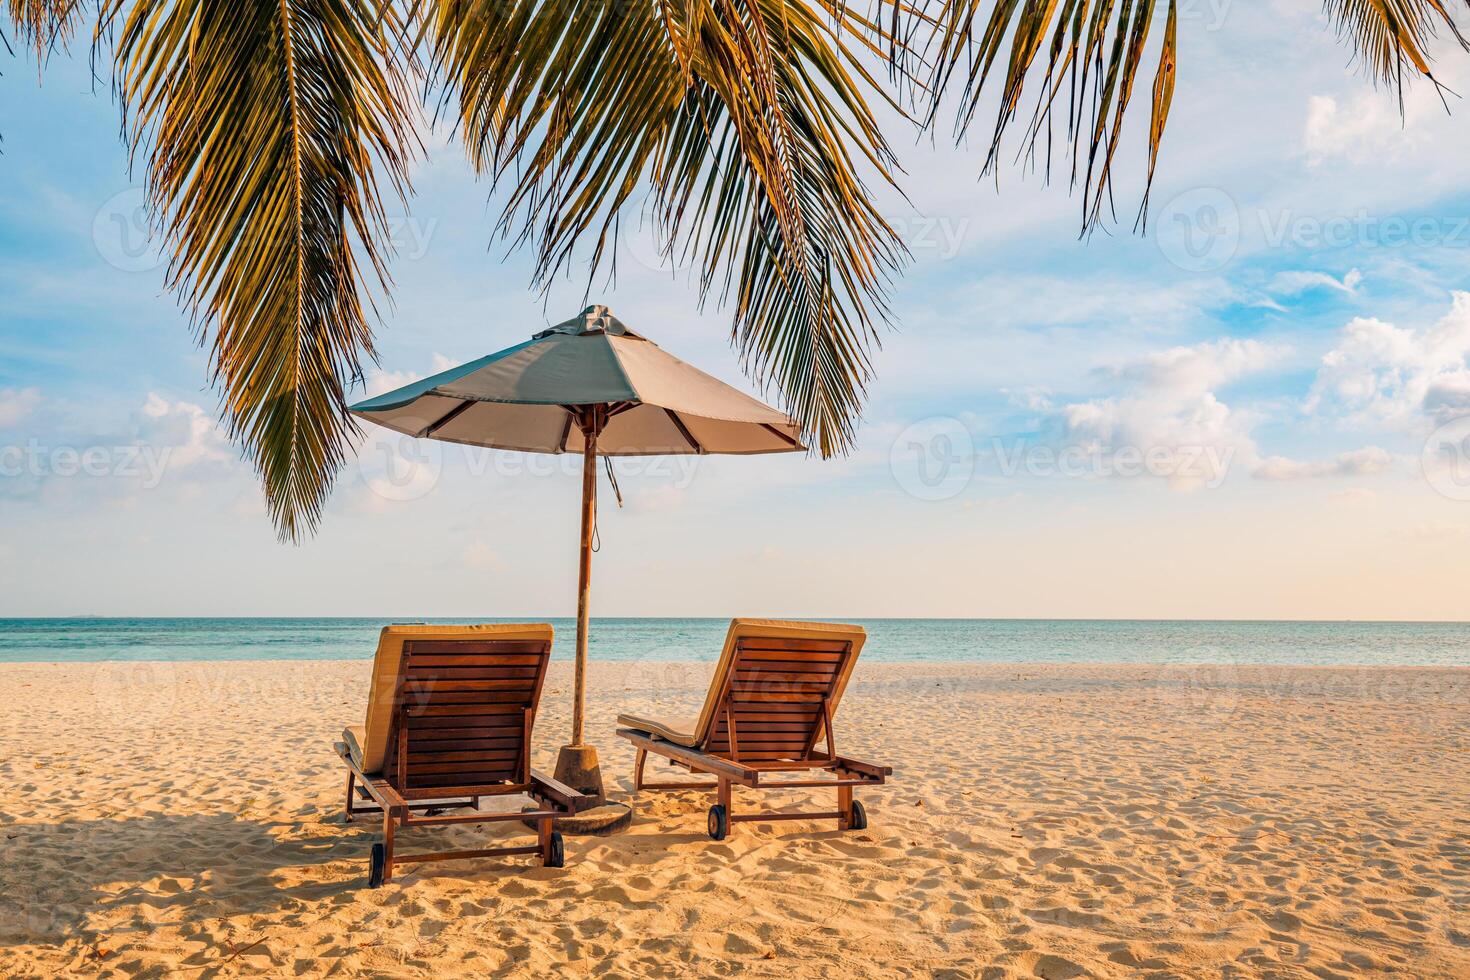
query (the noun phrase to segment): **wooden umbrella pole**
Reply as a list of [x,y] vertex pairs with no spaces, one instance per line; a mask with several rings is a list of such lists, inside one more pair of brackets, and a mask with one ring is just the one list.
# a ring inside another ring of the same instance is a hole
[[576,420],[584,436],[583,483],[579,561],[579,586],[571,743],[560,750],[555,772],[556,780],[594,798],[599,806],[606,802],[596,749],[584,741],[585,690],[589,629],[589,602],[592,550],[596,521],[596,462],[598,437],[606,422],[605,407],[594,405],[580,409]]
[[601,424],[599,409],[591,406],[587,411],[584,427],[584,447],[577,625],[575,664],[572,742],[576,746],[583,746],[586,660],[588,647],[589,601],[593,537],[596,517],[596,462],[597,440]]

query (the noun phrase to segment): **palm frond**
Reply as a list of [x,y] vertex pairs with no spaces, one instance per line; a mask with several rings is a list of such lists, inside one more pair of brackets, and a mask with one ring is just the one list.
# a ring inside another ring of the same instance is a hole
[[[6,0],[6,18],[17,41],[23,46],[35,52],[38,69],[52,50],[65,47],[73,37],[83,9],[79,0]],[[0,41],[10,48],[9,39],[0,30]]]
[[[148,193],[172,252],[169,281],[211,348],[214,379],[222,388],[225,419],[262,476],[269,509],[282,538],[295,540],[314,527],[355,426],[347,412],[343,388],[361,375],[362,359],[373,354],[369,317],[375,289],[387,289],[386,230],[380,174],[401,197],[414,148],[406,80],[379,6],[366,0],[160,0],[129,6],[116,40],[117,89],[124,105],[124,127],[135,154],[146,154]],[[112,0],[103,17],[121,16],[121,0]]]
[[1406,75],[1419,74],[1439,86],[1431,67],[1430,45],[1445,28],[1464,50],[1470,51],[1470,41],[1459,29],[1452,10],[1457,4],[1440,0],[1324,0],[1324,10],[1344,39],[1350,43],[1374,79],[1391,87],[1401,102]]
[[[6,0],[4,14],[0,14],[0,43],[11,56],[16,53],[11,41],[12,35],[20,46],[35,53],[38,80],[43,73],[46,60],[52,51],[59,49],[64,50],[72,39],[83,11],[81,0]],[[0,145],[4,142],[3,133],[0,133]]]
[[576,244],[590,239],[592,273],[615,256],[612,240],[625,205],[644,187],[667,248],[697,260],[702,293],[733,301],[732,341],[757,380],[774,383],[790,411],[824,455],[850,447],[870,371],[869,356],[888,317],[886,286],[905,256],[903,245],[875,207],[863,174],[891,183],[897,166],[867,100],[885,97],[864,64],[881,54],[882,30],[835,0],[620,0],[616,2],[532,2],[528,0],[439,0],[432,13],[432,63],[447,79],[472,162],[510,189],[500,228],[515,240],[535,242],[538,280],[546,281],[571,260]]
[[[1098,225],[1111,198],[1112,166],[1134,89],[1149,61],[1150,35],[1160,5],[1151,0],[897,0],[892,10],[931,25],[932,35],[923,46],[927,71],[924,88],[928,124],[935,124],[944,98],[958,89],[955,134],[959,140],[974,126],[993,77],[999,77],[999,101],[982,173],[992,173],[1000,161],[1004,137],[1015,121],[1026,88],[1038,92],[1021,144],[1022,153],[1032,159],[1044,145],[1048,175],[1052,168],[1053,113],[1065,110],[1072,186],[1082,185],[1084,235]],[[1438,83],[1430,68],[1429,42],[1446,29],[1465,51],[1470,47],[1455,21],[1456,0],[1324,0],[1327,13],[1376,78],[1391,85],[1402,100],[1403,85],[1416,74]],[[1145,187],[1138,219],[1143,220],[1174,93],[1179,12],[1177,0],[1170,0],[1154,63]]]

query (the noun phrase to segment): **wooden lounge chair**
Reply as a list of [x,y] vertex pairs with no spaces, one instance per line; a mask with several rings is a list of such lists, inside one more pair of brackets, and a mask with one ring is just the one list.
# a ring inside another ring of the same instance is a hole
[[[737,619],[732,622],[701,713],[694,722],[621,714],[617,734],[636,745],[634,790],[715,789],[718,798],[708,811],[708,834],[717,841],[725,838],[736,821],[791,819],[836,819],[841,830],[862,829],[867,826],[864,807],[852,797],[855,786],[883,784],[892,769],[839,756],[835,750],[832,718],[867,634],[860,626]],[[829,786],[837,789],[836,811],[733,813],[732,786],[769,790]],[[648,753],[666,757],[673,766],[716,777],[715,782],[648,782],[642,777]],[[791,778],[792,774],[822,774],[827,778]]]
[[[539,854],[544,866],[563,867],[564,851],[561,835],[553,830],[553,819],[589,807],[593,800],[529,768],[533,725],[554,635],[549,624],[525,625],[396,625],[383,628],[376,653],[365,725],[348,727],[334,747],[348,769],[344,820],[350,823],[357,814],[382,812],[383,840],[372,847],[369,882],[374,888],[391,879],[395,864],[519,854]],[[394,855],[394,828],[535,819],[539,836],[535,845],[446,852]],[[524,812],[479,812],[482,796],[527,795],[539,808]],[[473,812],[440,815],[444,811],[469,807]]]

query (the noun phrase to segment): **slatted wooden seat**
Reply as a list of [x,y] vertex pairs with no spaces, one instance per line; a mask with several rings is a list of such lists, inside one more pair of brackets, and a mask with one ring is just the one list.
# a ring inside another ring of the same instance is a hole
[[[835,751],[832,719],[867,634],[860,626],[737,619],[732,623],[699,718],[691,723],[627,713],[619,716],[619,734],[636,745],[635,790],[716,789],[717,799],[708,814],[710,836],[722,840],[736,821],[787,819],[836,819],[841,830],[866,827],[866,813],[852,795],[854,786],[884,783],[892,769],[841,757]],[[838,791],[837,811],[732,813],[732,787],[736,784],[761,789],[831,786]],[[666,758],[675,766],[717,777],[713,783],[647,782],[643,776],[649,752]],[[774,774],[821,773],[832,778],[772,778]]]
[[[363,813],[382,812],[384,840],[374,847],[369,881],[375,886],[391,879],[395,863],[539,853],[545,865],[560,867],[564,861],[562,839],[553,829],[554,818],[590,807],[592,800],[530,768],[533,726],[553,640],[549,624],[481,626],[392,626],[384,628],[377,651],[366,725],[347,729],[336,748],[348,769],[345,821]],[[531,820],[539,825],[536,845],[395,856],[394,827]],[[525,795],[539,806],[528,812],[482,812],[479,808],[482,796]],[[441,815],[445,810],[466,808],[473,812]]]

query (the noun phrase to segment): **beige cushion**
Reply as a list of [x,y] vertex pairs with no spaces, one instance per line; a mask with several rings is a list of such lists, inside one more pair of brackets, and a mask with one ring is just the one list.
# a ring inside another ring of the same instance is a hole
[[354,758],[367,774],[381,773],[385,759],[394,709],[394,701],[404,642],[418,640],[536,640],[551,643],[555,634],[550,624],[510,624],[418,625],[391,625],[383,628],[375,657],[365,722],[361,729]]
[[354,763],[360,767],[363,765],[363,757],[362,745],[365,740],[365,730],[363,726],[348,726],[343,731],[343,739],[349,751],[350,756]]
[[627,713],[618,715],[617,724],[651,734],[668,741],[689,747],[696,747],[698,743],[696,734],[697,718],[690,717],[658,719],[636,714]]
[[716,664],[701,712],[692,723],[685,718],[619,714],[618,723],[688,747],[701,747],[710,735],[718,707],[716,700],[733,665],[738,640],[754,638],[797,639],[851,641],[852,648],[841,675],[837,679],[830,702],[831,711],[835,715],[841,697],[866,638],[865,628],[856,625],[737,618],[732,620],[720,658]]

